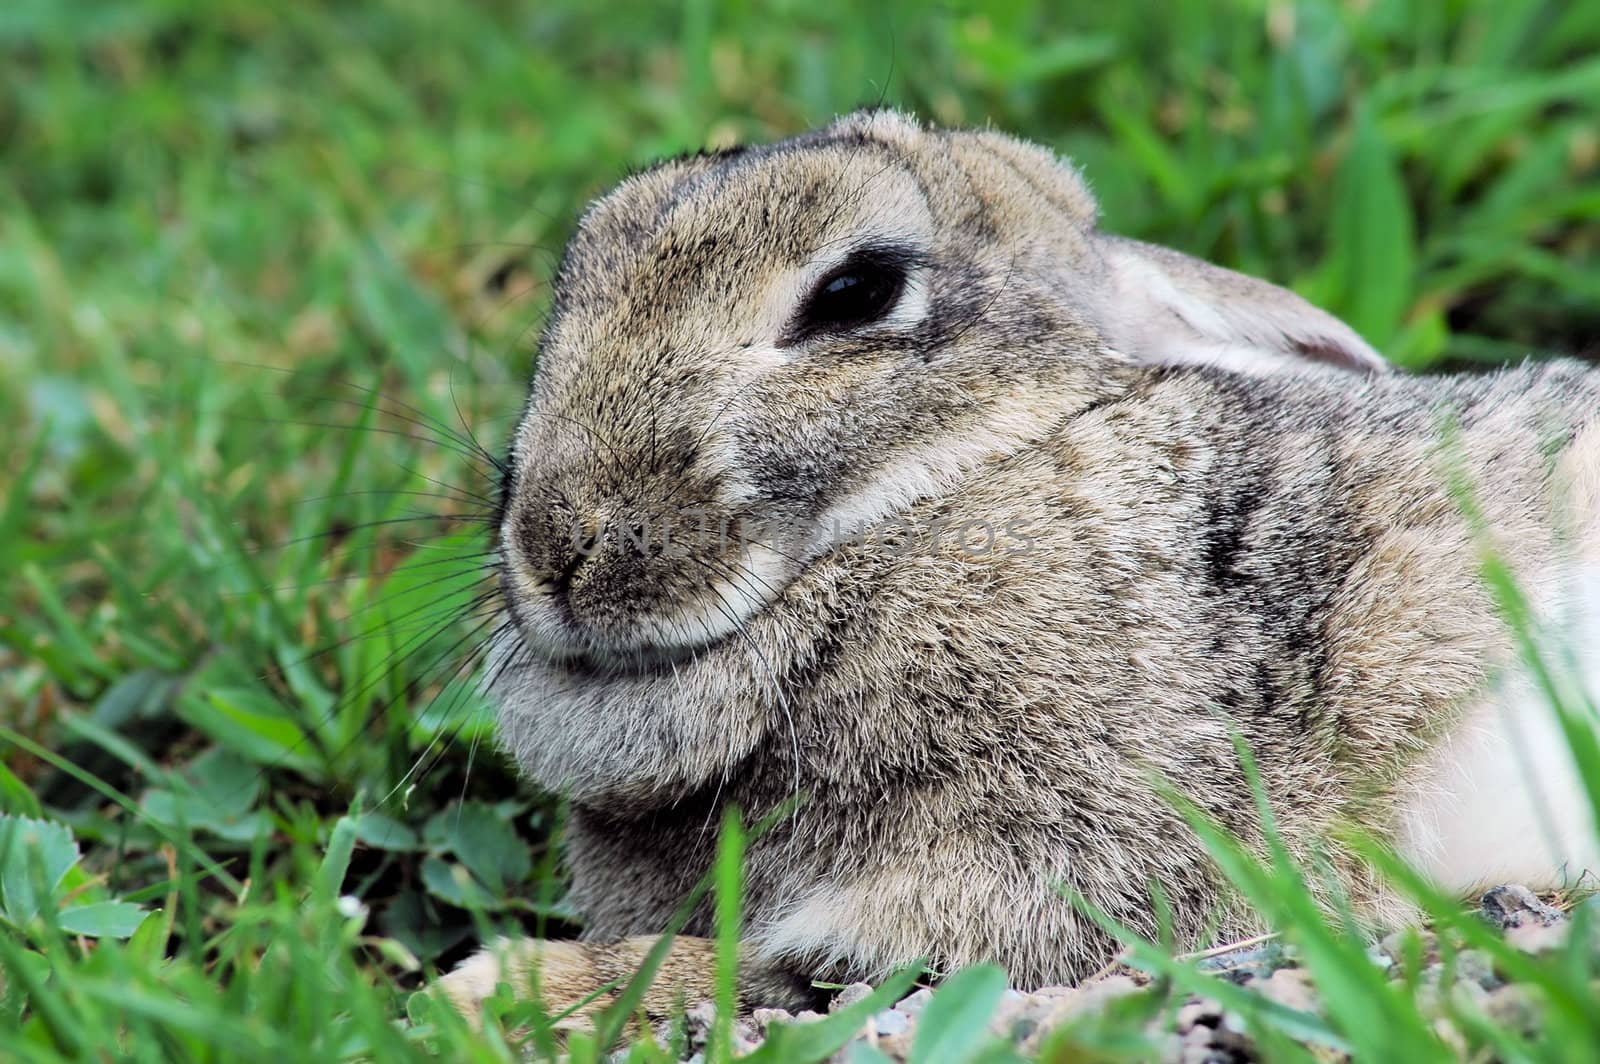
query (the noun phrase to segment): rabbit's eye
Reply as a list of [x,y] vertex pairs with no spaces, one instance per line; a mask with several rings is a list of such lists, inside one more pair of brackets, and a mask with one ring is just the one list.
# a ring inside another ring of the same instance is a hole
[[880,250],[865,250],[857,253],[819,282],[799,314],[796,331],[802,336],[842,332],[878,321],[892,310],[902,294],[906,283],[907,265],[903,256]]

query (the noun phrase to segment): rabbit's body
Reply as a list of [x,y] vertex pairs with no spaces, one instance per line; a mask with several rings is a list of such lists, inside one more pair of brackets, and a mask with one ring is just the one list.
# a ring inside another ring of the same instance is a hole
[[[1600,424],[1600,378],[1567,364],[1454,381],[1331,373],[1255,380],[1209,370],[1133,371],[1114,396],[1062,414],[1059,428],[961,476],[905,513],[924,541],[907,550],[850,543],[820,556],[736,637],[643,676],[574,675],[539,662],[508,673],[503,738],[543,786],[585,794],[567,830],[576,905],[599,940],[659,929],[710,865],[721,802],[760,814],[797,791],[809,798],[750,847],[746,901],[753,941],[769,959],[817,976],[860,978],[924,955],[938,968],[998,959],[1022,985],[1069,981],[1105,963],[1113,946],[1062,898],[1066,886],[1126,924],[1153,932],[1149,883],[1160,883],[1186,937],[1197,936],[1222,900],[1216,871],[1149,775],[1158,772],[1234,832],[1255,836],[1255,815],[1228,729],[1237,727],[1254,752],[1286,838],[1304,848],[1341,820],[1392,836],[1403,813],[1427,800],[1409,774],[1510,658],[1508,635],[1479,579],[1480,554],[1445,477],[1456,452],[1490,523],[1531,592],[1552,593],[1571,556],[1555,514],[1558,468],[1600,465],[1593,426],[1580,453],[1572,442],[1583,423]],[[664,729],[701,717],[721,718],[729,746],[654,747],[635,760],[619,756],[633,727]],[[953,530],[968,519],[1020,531],[985,554],[962,549]],[[1564,861],[1538,854],[1517,876],[1551,884]],[[1460,419],[1458,452],[1436,434],[1450,410]],[[644,797],[663,779],[682,781],[658,798]],[[1358,901],[1383,904],[1355,880]]]
[[[1151,884],[1158,884],[1184,937],[1250,925],[1156,779],[1160,777],[1247,841],[1261,836],[1231,735],[1248,741],[1288,842],[1304,855],[1341,823],[1375,830],[1461,889],[1498,872],[1454,843],[1512,756],[1481,715],[1517,700],[1493,685],[1514,664],[1510,638],[1479,578],[1479,546],[1449,484],[1454,462],[1536,605],[1547,614],[1571,603],[1574,565],[1600,562],[1600,377],[1576,364],[1530,366],[1483,377],[1430,379],[1343,372],[1382,364],[1348,328],[1283,290],[1097,230],[1088,189],[1047,152],[992,133],[930,131],[880,112],[767,148],[679,160],[631,178],[588,212],[566,253],[528,407],[511,449],[500,535],[509,626],[492,670],[502,740],[533,781],[573,801],[567,836],[575,905],[595,943],[657,932],[708,867],[725,804],[756,818],[802,796],[748,851],[746,957],[779,980],[748,984],[778,996],[814,977],[863,977],[921,956],[939,968],[996,959],[1023,985],[1072,980],[1108,961],[1113,946],[1061,894],[1072,890],[1129,926],[1154,931]],[[546,990],[577,1001],[634,945],[514,948],[510,971],[538,959]],[[1554,849],[1515,851],[1517,877],[1546,883],[1573,869],[1587,824],[1567,791]],[[470,1006],[502,970],[485,954],[446,979],[446,992]],[[1370,915],[1396,918],[1402,908],[1336,854],[1346,889]],[[692,939],[674,971],[696,971]]]

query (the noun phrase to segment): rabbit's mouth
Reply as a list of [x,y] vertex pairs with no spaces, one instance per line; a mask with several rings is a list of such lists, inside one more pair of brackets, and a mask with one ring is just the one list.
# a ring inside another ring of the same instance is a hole
[[571,574],[539,575],[511,560],[501,571],[502,588],[525,652],[575,679],[667,674],[696,664],[734,642],[750,639],[750,630],[787,589],[798,569],[775,550],[747,545],[736,554],[715,559],[690,558],[671,565],[624,564],[613,558],[584,562],[582,579],[570,579]]
[[623,651],[599,649],[590,649],[550,659],[550,664],[578,681],[599,680],[621,677],[629,678],[668,676],[685,667],[691,667],[736,637],[732,633],[716,639],[692,645],[645,646]]

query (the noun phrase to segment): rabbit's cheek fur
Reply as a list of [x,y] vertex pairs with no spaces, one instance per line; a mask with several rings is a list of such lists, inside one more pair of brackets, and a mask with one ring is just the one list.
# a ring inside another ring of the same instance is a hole
[[596,803],[620,811],[657,808],[739,763],[771,729],[773,723],[765,705],[747,705],[742,696],[761,682],[728,641],[694,655],[692,667],[624,672],[576,668],[528,656],[520,639],[506,634],[494,647],[488,667],[500,708],[499,737],[531,781],[580,803]]
[[[767,506],[797,500],[811,524],[813,536],[802,548],[807,557],[900,511],[918,499],[932,496],[985,460],[1009,454],[1050,433],[1064,419],[1115,392],[1128,368],[1100,351],[1099,338],[1091,327],[1068,316],[1037,313],[1015,284],[1003,308],[995,300],[999,277],[974,270],[980,276],[960,284],[961,292],[940,291],[925,333],[907,338],[867,337],[856,351],[848,345],[827,346],[772,372],[748,397],[761,412],[740,435],[733,464],[742,471]],[[1000,343],[1012,353],[1002,365],[964,346],[962,334],[986,306],[991,319],[984,326],[986,343]]]

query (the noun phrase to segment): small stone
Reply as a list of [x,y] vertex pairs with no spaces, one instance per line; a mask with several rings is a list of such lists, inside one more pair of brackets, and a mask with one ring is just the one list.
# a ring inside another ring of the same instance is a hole
[[[910,1058],[913,1036],[913,1031],[908,1030],[894,1035],[880,1035],[877,1044],[878,1051],[893,1061],[902,1061]],[[838,1054],[835,1059],[841,1056],[848,1060],[848,1056],[844,1054]]]
[[1495,972],[1492,959],[1488,954],[1480,950],[1464,950],[1456,955],[1454,970],[1456,979],[1461,982],[1470,982],[1486,990],[1495,989],[1502,982]]
[[1478,982],[1462,980],[1451,987],[1449,996],[1454,1010],[1473,1014],[1482,1013],[1487,1006],[1491,992]]
[[1440,1016],[1443,1012],[1442,999],[1437,979],[1430,980],[1426,978],[1417,985],[1413,997],[1417,1011],[1425,1016],[1432,1017]]
[[870,984],[863,982],[851,984],[838,991],[829,1004],[829,1013],[837,1012],[853,1005],[869,996],[874,989]]
[[794,1018],[787,1010],[779,1008],[758,1008],[752,1011],[752,1020],[758,1028],[763,1030],[774,1023],[785,1022],[792,1022]]
[[1480,899],[1480,910],[1488,921],[1495,926],[1505,929],[1536,923],[1547,926],[1565,922],[1566,917],[1561,911],[1543,902],[1527,887],[1515,884],[1497,886],[1485,892]]
[[1003,1035],[1009,1033],[1014,1040],[1024,1041],[1023,1049],[1027,1052],[1035,1052],[1049,1031],[1079,1014],[1102,1006],[1110,1001],[1142,989],[1141,984],[1128,976],[1112,975],[1082,985],[1068,994],[1043,996],[1024,995],[1027,1012],[1022,1022],[1008,1032],[1003,1028],[998,1032]]
[[1252,1039],[1243,1027],[1242,1018],[1237,1028],[1230,1027],[1227,1021],[1227,1013],[1223,1027],[1215,1032],[1212,1041],[1212,1049],[1217,1055],[1216,1059],[1223,1061],[1237,1060],[1250,1061],[1257,1059],[1255,1047]]
[[1180,1064],[1212,1064],[1219,1059],[1220,1055],[1208,1043],[1202,1044],[1185,1043],[1179,1058]]
[[899,1011],[909,1016],[916,1016],[925,1008],[933,993],[931,989],[925,987],[917,990],[904,998],[894,1006]]
[[1255,946],[1236,949],[1200,960],[1196,967],[1201,971],[1219,975],[1238,985],[1243,985],[1253,978],[1264,978],[1293,959],[1291,955],[1278,940],[1272,939]]
[[991,1014],[989,1026],[991,1031],[998,1036],[1011,1038],[1015,1040],[1025,1037],[1014,1030],[1017,1024],[1028,1016],[1030,1012],[1037,1011],[1040,1004],[1030,995],[1008,988],[1002,995]]
[[1068,997],[1057,999],[1051,1003],[1048,1019],[1051,1024],[1060,1023],[1065,1017],[1091,1009],[1101,1007],[1108,1002],[1138,991],[1141,986],[1128,976],[1114,975],[1080,986],[1075,994]]
[[1318,1012],[1318,999],[1309,974],[1302,969],[1283,968],[1261,981],[1260,991],[1268,998],[1290,1008],[1305,1012]]
[[702,1002],[685,1011],[683,1029],[685,1040],[689,1046],[702,1046],[706,1045],[714,1028],[716,1011],[713,1002]]
[[1087,994],[1091,1003],[1109,1001],[1136,992],[1142,988],[1142,984],[1132,977],[1124,975],[1112,975],[1080,987],[1076,997],[1082,997]]
[[1508,943],[1525,953],[1541,953],[1556,949],[1564,944],[1568,936],[1570,925],[1565,922],[1548,924],[1532,920],[1530,922],[1506,927],[1505,938]]
[[1006,988],[997,1004],[998,1009],[1006,1012],[1015,1013],[1023,1010],[1035,1002],[1032,995],[1026,994],[1012,988]]
[[1521,984],[1509,984],[1490,993],[1484,1007],[1484,1015],[1499,1026],[1525,1034],[1537,1033],[1542,1025],[1542,1006],[1534,992]]
[[1453,1053],[1457,1059],[1467,1059],[1470,1047],[1465,1038],[1453,1022],[1447,1018],[1439,1018],[1433,1022],[1432,1029],[1439,1038]]
[[1406,928],[1386,935],[1381,941],[1379,949],[1397,965],[1403,965],[1414,952],[1424,965],[1434,962],[1439,958],[1437,938],[1432,932],[1415,928]]
[[884,1009],[875,1015],[874,1022],[877,1031],[880,1036],[894,1036],[906,1032],[910,1026],[910,1017],[897,1009]]
[[1176,1029],[1179,1033],[1186,1033],[1196,1028],[1208,1031],[1215,1028],[1221,1022],[1221,1009],[1213,1003],[1208,1001],[1191,1001],[1180,1007],[1175,1017]]
[[1014,1042],[1025,1042],[1032,1038],[1041,1031],[1041,1021],[1031,1016],[1026,1015],[1010,1021],[1009,1029],[1002,1033]]

